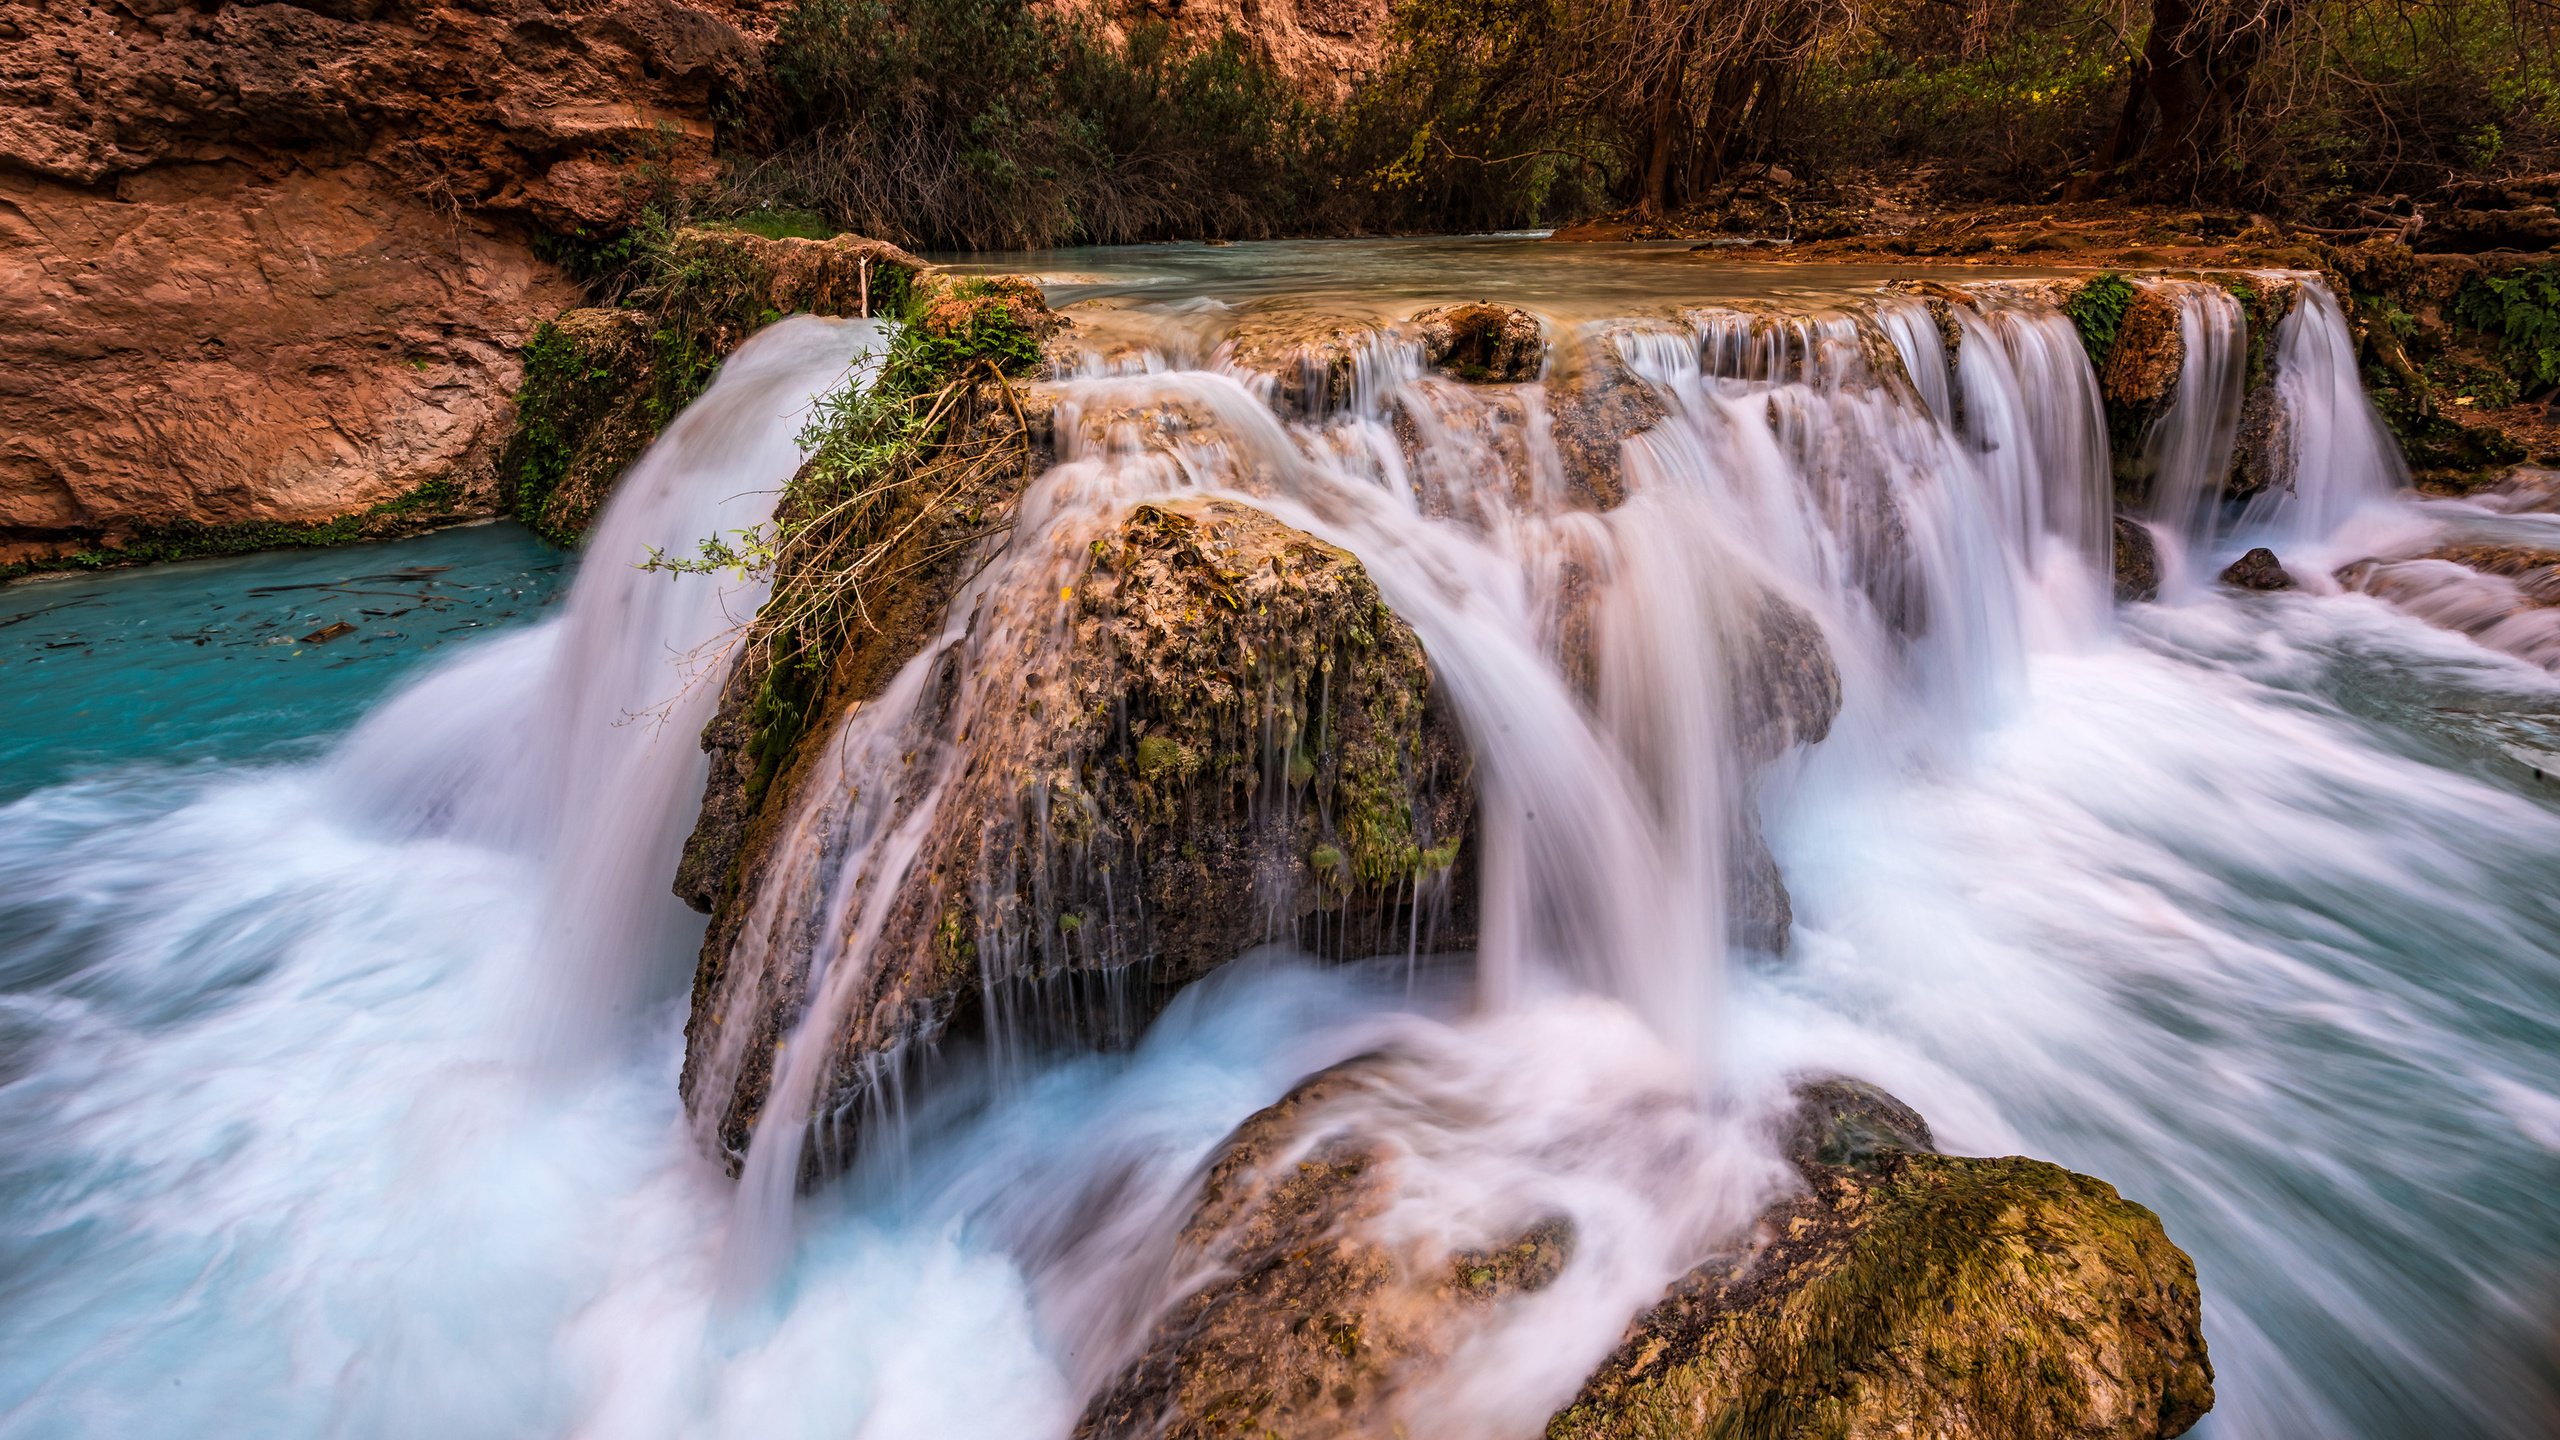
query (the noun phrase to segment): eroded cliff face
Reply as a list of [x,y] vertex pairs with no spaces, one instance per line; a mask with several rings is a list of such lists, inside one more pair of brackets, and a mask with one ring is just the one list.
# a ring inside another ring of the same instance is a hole
[[0,301],[13,323],[0,332],[0,561],[119,541],[165,526],[325,519],[440,482],[461,508],[486,507],[518,377],[516,353],[534,324],[576,302],[575,287],[532,253],[531,234],[623,224],[662,185],[711,175],[711,99],[747,73],[759,8],[652,0],[429,4],[122,3],[21,7],[0,20]]

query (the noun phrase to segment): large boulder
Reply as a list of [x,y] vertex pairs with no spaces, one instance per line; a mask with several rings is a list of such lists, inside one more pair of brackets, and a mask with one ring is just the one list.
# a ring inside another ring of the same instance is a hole
[[[1261,941],[1295,934],[1305,947],[1336,955],[1469,946],[1472,798],[1467,751],[1433,690],[1429,666],[1412,631],[1386,609],[1357,559],[1238,504],[1144,505],[1090,544],[1060,587],[1064,630],[1008,675],[959,673],[962,646],[947,652],[919,712],[920,744],[957,757],[867,948],[860,986],[826,1043],[833,1060],[813,1115],[846,1117],[954,1026],[979,1023],[979,1003],[1106,973],[1120,977],[1113,1007],[1041,1006],[1081,1041],[1122,1039],[1184,985]],[[844,943],[807,913],[746,925],[779,877],[784,851],[825,843],[806,813],[752,824],[710,897],[716,912],[698,978],[684,1084],[690,1105],[730,1155],[741,1154],[769,1095],[775,1047],[802,1018],[812,952]],[[848,657],[874,694],[891,668],[858,650]],[[801,772],[833,722],[822,721],[799,747]],[[851,681],[836,692],[837,709],[865,698]],[[716,877],[724,867],[710,859],[688,873]],[[823,788],[800,803],[832,803]]]
[[1941,1437],[1945,1440],[2045,1440],[2062,1436],[2145,1440],[2183,1434],[2213,1403],[2193,1267],[2151,1214],[2102,1182],[2038,1160],[1932,1155],[1926,1123],[1891,1097],[1853,1082],[1827,1081],[1803,1090],[1786,1146],[1808,1189],[1764,1213],[1750,1245],[1697,1267],[1633,1325],[1619,1348],[1548,1426],[1548,1440],[1687,1440],[1715,1436]]

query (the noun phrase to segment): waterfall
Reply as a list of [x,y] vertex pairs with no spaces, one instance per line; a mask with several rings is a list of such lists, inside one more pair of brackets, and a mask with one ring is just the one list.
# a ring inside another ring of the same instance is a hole
[[820,395],[857,379],[856,363],[882,347],[877,323],[798,317],[763,331],[729,357],[712,384],[629,469],[587,540],[585,568],[558,619],[437,674],[386,704],[349,742],[334,767],[358,809],[395,832],[441,835],[518,850],[543,870],[542,965],[525,1016],[534,1045],[577,1050],[628,1025],[633,1007],[666,991],[692,957],[682,938],[693,925],[665,882],[698,809],[705,769],[699,741],[733,657],[731,642],[764,598],[762,581],[641,569],[653,550],[687,558],[701,540],[762,524],[802,458],[797,437]]
[[[2200,1263],[2223,1400],[2205,1436],[2536,1434],[2560,1111],[2547,1060],[2560,1035],[2560,924],[2545,883],[2560,824],[2513,773],[2553,697],[2520,667],[2356,598],[2187,596],[2120,610],[2108,601],[2109,461],[2100,386],[2070,322],[2031,284],[1705,305],[1564,326],[1545,379],[1491,387],[1432,373],[1409,337],[1384,333],[1275,376],[1215,342],[1230,316],[1206,300],[1107,312],[1093,353],[1053,388],[1057,458],[975,556],[918,653],[812,746],[712,1008],[792,1021],[735,1186],[676,1101],[676,992],[702,924],[665,893],[706,772],[698,741],[756,584],[635,564],[767,517],[812,399],[851,380],[875,326],[793,319],[751,340],[622,483],[561,612],[441,662],[315,764],[59,786],[10,805],[0,847],[0,1434],[326,1433],[1062,1435],[1179,1288],[1172,1248],[1221,1137],[1314,1070],[1387,1056],[1399,1079],[1357,1115],[1394,1144],[1402,1197],[1380,1225],[1468,1247],[1562,1215],[1577,1237],[1563,1276],[1466,1341],[1409,1405],[1415,1437],[1532,1435],[1668,1281],[1740,1232],[1785,1180],[1765,1128],[1798,1073],[1845,1069],[1905,1094],[1954,1150],[2059,1158],[2158,1210]],[[1025,952],[1011,932],[980,949],[990,1057],[858,1056],[876,1081],[844,1112],[839,1027],[874,1001],[889,904],[923,870],[937,819],[1006,792],[1004,726],[1075,644],[1065,590],[1136,505],[1245,504],[1354,555],[1423,647],[1477,766],[1477,950],[1464,965],[1411,945],[1319,968],[1280,907],[1263,952],[1185,990],[1125,1054],[1055,1054],[1020,1042],[996,997]],[[2233,517],[2219,503],[2248,341],[2222,291],[2180,284],[2178,406],[2152,434],[2159,520],[2208,554],[2263,541],[2312,572],[2406,510],[2336,302],[2306,279],[2268,359],[2286,420],[2281,484]],[[1749,926],[1752,884],[1774,871],[1794,896],[1787,957]],[[735,1022],[706,1035],[705,1085],[732,1086],[755,1040]],[[1592,448],[1596,393],[1641,418]]]

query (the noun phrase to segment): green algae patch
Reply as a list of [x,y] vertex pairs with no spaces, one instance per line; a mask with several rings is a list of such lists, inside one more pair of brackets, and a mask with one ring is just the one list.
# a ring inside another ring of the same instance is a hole
[[2156,1437],[2183,1434],[2213,1403],[2193,1266],[2150,1213],[2102,1182],[2041,1161],[1892,1153],[1866,1169],[1820,1168],[1813,1193],[1766,1217],[1772,1241],[1732,1267],[1701,1267],[1637,1323],[1626,1341],[1547,1428],[1549,1440],[1673,1440],[1814,1436],[1941,1435],[2017,1440],[2059,1436]]

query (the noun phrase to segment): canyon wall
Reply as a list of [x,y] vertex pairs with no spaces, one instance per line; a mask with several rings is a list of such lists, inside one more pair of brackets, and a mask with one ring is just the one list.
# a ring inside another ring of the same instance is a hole
[[517,350],[534,323],[576,302],[576,286],[533,252],[533,235],[622,224],[660,186],[711,174],[711,99],[749,73],[760,12],[657,0],[252,4],[119,0],[18,9],[0,18],[0,306],[14,321],[0,333],[0,562],[127,540],[162,528],[321,520],[434,486],[442,504],[485,507],[518,376]]

